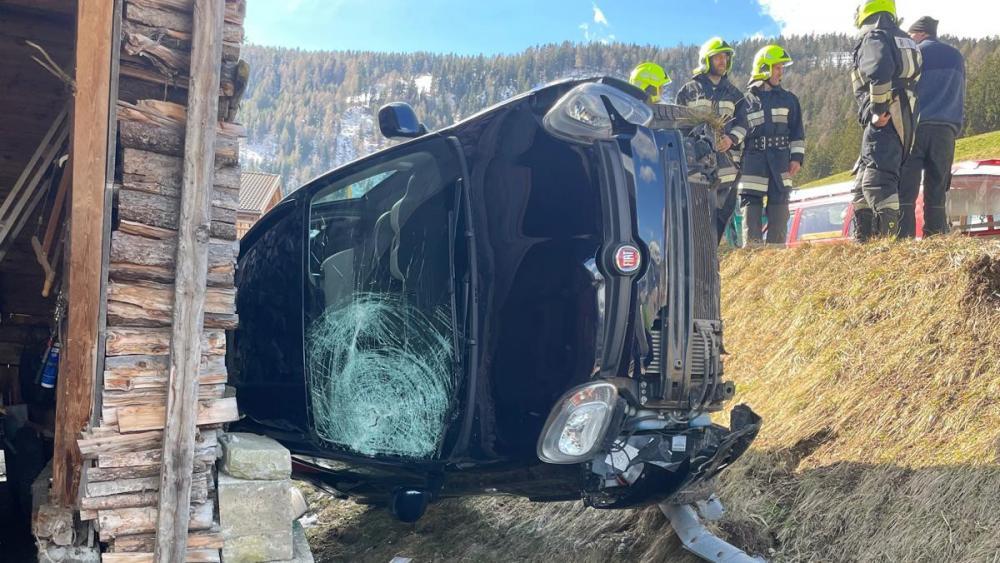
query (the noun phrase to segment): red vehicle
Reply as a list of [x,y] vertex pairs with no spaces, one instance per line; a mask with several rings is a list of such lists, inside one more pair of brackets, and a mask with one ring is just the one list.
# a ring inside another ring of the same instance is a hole
[[[953,167],[951,187],[948,198],[948,214],[952,228],[970,236],[1000,236],[1000,159],[960,162]],[[806,244],[838,243],[853,239],[852,225],[853,209],[851,192],[854,182],[850,181],[832,185],[795,191],[791,196],[787,246],[791,247]],[[923,198],[922,191],[916,203],[916,230],[918,239],[923,235]]]

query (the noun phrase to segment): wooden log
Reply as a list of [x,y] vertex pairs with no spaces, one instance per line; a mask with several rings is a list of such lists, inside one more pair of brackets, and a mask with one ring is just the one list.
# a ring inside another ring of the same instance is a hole
[[[151,463],[159,463],[162,459],[162,449],[146,450],[136,452],[100,454],[97,457],[99,467],[126,467]],[[210,464],[214,463],[219,453],[218,444],[210,445],[198,446],[195,453],[195,461]]]
[[[172,283],[175,275],[174,264],[176,249],[176,232],[156,227],[145,227],[172,234],[166,238],[153,238],[130,234],[123,229],[112,233],[112,246],[110,260],[110,271],[112,278],[118,281],[143,280],[164,283]],[[214,287],[232,287],[235,273],[236,250],[234,242],[217,239],[210,241],[208,283]],[[129,223],[133,225],[144,225],[140,223]]]
[[69,238],[72,242],[66,258],[68,296],[73,305],[65,335],[66,341],[58,383],[53,462],[53,499],[55,503],[68,504],[76,500],[81,464],[75,444],[78,433],[88,422],[92,409],[101,305],[103,231],[106,218],[105,200],[107,161],[109,150],[109,113],[114,22],[115,14],[114,3],[106,0],[77,0],[76,5],[76,29],[89,31],[77,35],[75,49],[76,90],[71,143],[73,187],[70,198],[70,225]]
[[[170,331],[166,329],[151,329],[113,328],[108,330],[106,342],[106,355],[111,356],[140,355],[162,355],[169,354],[170,348]],[[226,338],[225,331],[211,330],[202,333],[201,350],[203,355],[213,356],[225,354]]]
[[[99,482],[113,481],[125,479],[132,479],[153,477],[159,475],[161,469],[159,464],[150,464],[146,465],[137,465],[122,467],[113,467],[109,468],[95,467],[90,467],[86,469],[86,476],[88,484]],[[194,465],[194,473],[208,472],[209,465],[202,462],[196,462]]]
[[125,32],[122,46],[124,51],[129,55],[145,59],[161,73],[169,77],[188,74],[189,70],[190,58],[189,53],[171,48],[148,36],[138,33]]
[[81,509],[78,513],[81,521],[91,521],[97,519],[98,513],[96,510],[89,510]]
[[[106,391],[102,411],[101,420],[104,425],[118,425],[118,410],[127,407],[145,407],[150,406],[161,407],[166,404],[167,396],[166,387],[158,389],[121,392]],[[199,385],[198,401],[208,401],[225,398],[225,385]]]
[[118,495],[99,497],[83,497],[80,502],[81,510],[90,511],[95,513],[100,510],[107,510],[125,508],[150,507],[156,505],[159,496],[158,491],[145,491],[143,492],[122,494]]
[[[184,145],[184,127],[185,113],[182,106],[165,102],[157,102],[153,100],[143,100],[137,104],[119,102],[118,109],[120,140],[123,147],[140,149],[175,156],[182,156]],[[245,128],[236,124],[220,122],[217,142],[212,144],[215,148],[215,163],[219,166],[233,166],[237,164],[239,156],[238,138],[245,135]]]
[[119,221],[119,228],[117,232],[147,238],[164,240],[176,238],[176,231],[125,220]]
[[[158,511],[156,507],[143,507],[141,508],[129,508],[98,511],[97,526],[102,541],[107,541],[121,535],[150,533],[156,530]],[[213,527],[213,502],[209,501],[202,504],[194,505],[185,511],[186,521],[190,530],[206,530]]]
[[126,453],[147,450],[161,445],[163,434],[157,431],[139,433],[86,437],[77,440],[77,445],[82,456],[86,459],[91,459],[100,454]]
[[[110,260],[112,264],[119,263],[168,268],[173,269],[176,257],[176,237],[157,239],[133,235],[121,231],[117,231],[112,234],[112,246]],[[210,272],[214,270],[221,272],[230,271],[235,265],[237,249],[234,242],[214,239],[209,241],[208,267]]]
[[[155,535],[149,534],[121,536],[116,538],[113,547],[115,553],[126,552],[152,552],[155,545]],[[190,533],[187,543],[189,550],[201,549],[221,549],[225,543],[221,530],[214,528],[210,530]]]
[[[163,429],[166,424],[168,407],[158,406],[119,407],[117,415],[119,427],[123,433],[138,432]],[[239,418],[236,398],[227,398],[198,402],[194,396],[193,401],[197,406],[197,417],[191,420],[198,425],[216,424],[235,421]]]
[[[102,554],[102,563],[153,563],[155,560],[153,552],[113,552]],[[184,563],[217,563],[221,562],[221,558],[219,549],[192,549],[188,548],[183,559]]]
[[[173,301],[172,286],[146,281],[134,281],[126,283],[112,281],[107,286],[108,304],[107,312],[109,325],[133,327],[162,327],[172,325]],[[205,310],[203,323],[206,328],[235,329],[238,324],[238,318],[235,313],[235,288],[212,287],[204,291]]]
[[[180,197],[183,160],[178,157],[130,148],[125,148],[121,160],[125,183],[133,182],[135,186],[130,189],[174,197]],[[236,190],[236,202],[238,206],[238,193],[240,186],[240,168],[235,166],[215,166],[214,185],[216,190],[223,188],[230,190],[226,196]]]
[[[120,391],[106,389],[104,406],[108,408],[115,408],[131,406],[154,405],[162,404],[166,396],[166,386],[158,388],[151,388]],[[225,398],[226,385],[222,384],[198,385],[198,394],[199,400],[209,400]]]
[[85,489],[85,497],[99,497],[159,490],[159,475],[151,477],[129,479],[122,479],[114,481],[87,483]]
[[[126,6],[125,17],[129,20],[155,28],[164,28],[184,33],[191,33],[193,26],[192,22],[193,0],[182,1],[158,0],[129,0]],[[242,23],[245,16],[245,8],[242,15],[237,7],[238,3],[226,4],[226,13],[221,37],[223,41],[234,43],[243,43],[243,30]]]
[[[106,358],[104,376],[104,390],[109,391],[123,391],[166,388],[168,373],[168,356],[135,355],[110,357]],[[224,356],[203,356],[200,364],[199,385],[215,385],[227,383],[227,370]]]
[[[88,482],[85,488],[85,497],[90,498],[113,496],[151,491],[158,491],[160,487],[159,470],[153,476],[125,479],[119,479],[110,481]],[[196,490],[201,491],[202,503],[207,498],[208,484],[208,472],[192,473],[192,493]],[[95,506],[89,506],[83,508],[101,510]],[[122,508],[120,507],[107,507],[111,508]]]
[[[179,214],[179,202],[176,198],[123,188],[119,193],[119,217],[124,220],[142,223],[160,228],[177,229]],[[211,206],[211,222],[216,223],[225,223],[231,225],[236,225],[237,208],[217,207]]]

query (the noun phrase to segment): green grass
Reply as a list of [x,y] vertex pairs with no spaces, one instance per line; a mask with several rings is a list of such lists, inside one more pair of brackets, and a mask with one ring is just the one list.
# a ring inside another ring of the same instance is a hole
[[[991,132],[964,138],[958,139],[956,145],[955,161],[972,160],[991,158],[1000,158],[1000,131]],[[818,187],[848,181],[851,177],[850,171],[846,171],[801,185],[799,189]]]

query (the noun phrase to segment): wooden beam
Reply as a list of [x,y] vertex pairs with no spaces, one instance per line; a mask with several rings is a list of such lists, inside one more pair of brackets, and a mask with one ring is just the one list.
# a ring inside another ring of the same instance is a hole
[[185,558],[190,519],[191,492],[197,425],[199,421],[198,384],[211,226],[211,194],[214,181],[216,132],[218,111],[218,90],[220,82],[225,4],[223,0],[194,0],[191,65],[184,150],[184,167],[179,224],[170,362],[170,377],[165,422],[159,508],[156,530],[155,562],[181,562]]
[[104,216],[111,81],[112,50],[118,46],[113,39],[114,3],[106,0],[79,0],[77,5],[76,90],[73,110],[71,146],[73,183],[70,201],[70,225],[68,249],[68,297],[73,306],[69,312],[65,347],[58,380],[53,466],[53,502],[69,504],[75,501],[80,477],[81,459],[76,447],[77,435],[89,421],[93,404],[93,390],[96,378],[101,294],[102,245],[103,223],[95,218]]

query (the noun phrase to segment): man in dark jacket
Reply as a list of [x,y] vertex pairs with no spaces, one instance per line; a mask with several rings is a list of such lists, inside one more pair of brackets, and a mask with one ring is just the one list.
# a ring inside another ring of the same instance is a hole
[[693,78],[680,89],[676,97],[676,104],[715,115],[725,124],[716,156],[718,167],[718,182],[716,188],[716,226],[720,242],[736,208],[736,195],[735,187],[738,177],[739,147],[747,131],[733,122],[737,104],[743,100],[743,93],[729,80],[728,75],[732,68],[734,49],[720,37],[713,37],[703,44],[699,53],[699,66],[694,70]]
[[859,5],[855,22],[862,34],[853,52],[852,85],[858,106],[858,121],[864,129],[861,151],[855,171],[857,175],[854,193],[855,234],[859,242],[866,242],[876,234],[896,237],[899,233],[899,181],[902,165],[911,149],[915,132],[916,82],[920,74],[921,58],[915,42],[898,27],[894,0],[865,0]]
[[801,108],[797,97],[781,87],[784,69],[792,63],[792,59],[783,48],[777,45],[767,45],[758,51],[754,59],[751,79],[745,99],[737,108],[736,126],[746,130],[741,176],[738,189],[743,217],[743,232],[744,246],[756,246],[762,242],[762,219],[765,195],[767,199],[767,244],[785,245],[787,233],[789,193],[793,186],[792,177],[800,170],[805,154],[805,140]]
[[915,202],[918,197],[922,171],[924,190],[924,236],[947,233],[946,198],[954,156],[956,136],[962,128],[965,90],[965,66],[963,57],[957,49],[937,40],[938,21],[924,16],[909,28],[910,35],[917,44],[923,59],[922,75],[917,85],[918,107],[918,122],[915,141],[911,154],[904,164],[900,185],[901,237],[915,237]]

